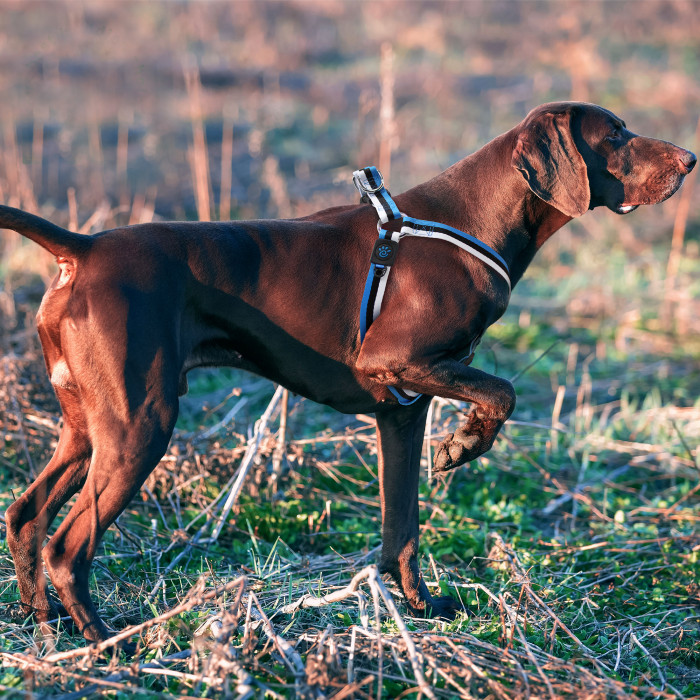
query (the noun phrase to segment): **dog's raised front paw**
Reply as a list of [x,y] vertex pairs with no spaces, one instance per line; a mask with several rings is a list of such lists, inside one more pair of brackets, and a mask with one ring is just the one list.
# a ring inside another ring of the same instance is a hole
[[482,452],[478,449],[481,440],[479,435],[460,434],[460,430],[447,436],[441,444],[435,457],[433,471],[437,473],[450,470],[476,458]]

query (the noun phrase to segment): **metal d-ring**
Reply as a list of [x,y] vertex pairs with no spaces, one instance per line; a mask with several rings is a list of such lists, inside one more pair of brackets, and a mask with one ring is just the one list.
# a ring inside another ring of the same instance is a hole
[[380,183],[377,187],[373,188],[369,186],[369,182],[367,177],[365,174],[365,179],[367,186],[361,182],[362,189],[367,193],[373,194],[379,191],[384,188],[384,181],[382,173],[377,169],[376,171],[379,176]]

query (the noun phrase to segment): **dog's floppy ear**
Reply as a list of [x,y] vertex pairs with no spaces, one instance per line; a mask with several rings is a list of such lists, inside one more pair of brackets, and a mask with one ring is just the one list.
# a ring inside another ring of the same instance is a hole
[[586,165],[574,142],[571,130],[571,112],[542,113],[526,123],[519,135],[512,157],[512,166],[521,172],[531,190],[541,199],[570,217],[580,216],[588,210],[590,202],[590,192]]

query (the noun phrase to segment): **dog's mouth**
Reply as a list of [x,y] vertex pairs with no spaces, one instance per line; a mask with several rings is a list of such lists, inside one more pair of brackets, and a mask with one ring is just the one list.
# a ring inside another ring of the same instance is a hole
[[627,200],[607,207],[616,213],[622,215],[630,213],[642,205],[652,205],[660,203],[668,199],[680,188],[684,181],[685,175],[675,170],[671,172],[665,172],[658,174],[653,178],[648,179],[641,188],[637,187],[626,188],[622,195]]

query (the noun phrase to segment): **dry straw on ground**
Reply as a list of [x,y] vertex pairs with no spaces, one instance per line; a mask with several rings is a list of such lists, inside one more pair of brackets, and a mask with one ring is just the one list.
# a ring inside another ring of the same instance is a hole
[[[119,655],[113,643],[87,649],[64,620],[42,637],[29,621],[0,615],[0,693],[4,696],[92,697],[137,692],[143,696],[234,697],[678,698],[700,696],[698,453],[700,410],[698,403],[697,188],[690,179],[680,194],[661,206],[622,219],[595,212],[566,227],[545,247],[514,295],[510,315],[481,344],[478,361],[484,369],[516,379],[519,409],[492,452],[478,463],[433,481],[431,455],[466,407],[436,399],[430,409],[421,492],[423,571],[430,589],[461,596],[471,614],[452,623],[411,620],[391,583],[376,576],[378,514],[373,419],[333,415],[244,375],[205,374],[201,391],[182,403],[183,426],[157,470],[108,536],[94,567],[91,588],[106,619],[142,651],[135,659]],[[379,163],[394,192],[411,187],[515,124],[533,105],[557,98],[590,99],[620,112],[632,128],[691,147],[699,103],[696,44],[700,17],[693,2],[649,3],[506,3],[406,3],[388,13],[382,3],[45,3],[34,13],[3,5],[1,86],[6,97],[0,130],[0,199],[86,233],[160,217],[236,218],[298,215],[351,201],[353,167]],[[61,424],[31,318],[54,270],[52,258],[2,232],[3,286],[0,292],[0,412],[2,507],[8,505],[49,459]],[[0,542],[0,603],[16,611],[17,594],[12,561]],[[284,527],[296,539],[294,548],[275,538]]]

